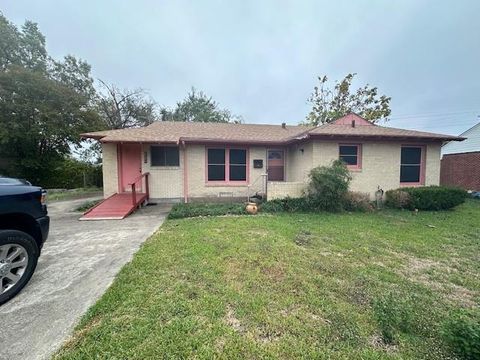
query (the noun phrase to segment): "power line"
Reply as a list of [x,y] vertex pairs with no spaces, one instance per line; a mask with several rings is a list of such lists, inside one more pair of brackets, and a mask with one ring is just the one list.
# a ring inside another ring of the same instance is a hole
[[412,118],[416,118],[439,117],[455,115],[468,114],[478,114],[480,113],[480,109],[474,109],[470,110],[466,110],[451,112],[440,112],[434,113],[434,112],[407,114],[396,115],[389,117],[392,119]]

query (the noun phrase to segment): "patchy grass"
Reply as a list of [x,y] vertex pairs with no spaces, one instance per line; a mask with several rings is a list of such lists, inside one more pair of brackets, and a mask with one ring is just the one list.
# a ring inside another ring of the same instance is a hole
[[65,189],[51,189],[47,190],[48,193],[47,197],[49,201],[58,201],[76,199],[102,195],[103,188],[91,187],[89,188]]
[[288,214],[230,217],[206,217],[167,221],[161,229],[144,244],[132,261],[124,267],[106,293],[84,316],[72,337],[56,355],[57,359],[231,358],[404,359],[440,359],[469,357],[469,351],[477,342],[480,294],[480,202],[468,201],[453,211],[412,213],[407,211],[387,210],[378,213],[306,214]]
[[80,212],[85,212],[96,205],[104,199],[96,199],[98,200],[94,200],[86,201],[75,209],[75,211]]

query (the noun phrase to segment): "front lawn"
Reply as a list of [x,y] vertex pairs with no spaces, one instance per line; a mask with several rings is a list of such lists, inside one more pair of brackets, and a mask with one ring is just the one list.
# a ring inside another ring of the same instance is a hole
[[193,218],[167,221],[122,270],[109,290],[85,315],[72,337],[56,355],[60,359],[112,358],[117,359],[176,358],[262,358],[381,359],[456,358],[463,335],[469,338],[479,329],[480,279],[480,201],[469,201],[453,211],[412,213],[406,211],[386,210],[379,213],[329,214],[290,214]]

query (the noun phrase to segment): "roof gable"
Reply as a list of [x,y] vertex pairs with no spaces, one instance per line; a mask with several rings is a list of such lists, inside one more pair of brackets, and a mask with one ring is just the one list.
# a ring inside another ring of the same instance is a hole
[[374,124],[373,123],[354,113],[350,113],[334,121],[333,124],[338,125],[342,125],[361,126],[374,126]]
[[449,154],[461,153],[472,152],[476,152],[480,151],[480,122],[475,125],[460,135],[461,136],[466,138],[466,140],[460,143],[454,142],[450,142],[446,144],[442,147],[442,155]]

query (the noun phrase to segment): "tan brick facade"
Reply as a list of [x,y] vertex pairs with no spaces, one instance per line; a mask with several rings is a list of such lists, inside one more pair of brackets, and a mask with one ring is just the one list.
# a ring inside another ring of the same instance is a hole
[[150,173],[149,182],[150,198],[155,199],[177,200],[183,198],[183,149],[179,148],[179,157],[180,163],[178,167],[167,166],[167,167],[151,166],[151,160],[150,145],[145,143],[142,147],[142,173],[148,172]]
[[102,143],[102,158],[103,163],[102,167],[103,171],[103,189],[105,198],[117,192],[118,192],[118,179],[117,156],[117,144],[107,143]]
[[[266,147],[249,147],[248,155],[249,159],[249,180],[248,184],[242,185],[228,185],[208,184],[206,180],[206,145],[187,145],[188,182],[188,194],[189,198],[200,198],[211,197],[215,198],[222,197],[232,197],[237,198],[242,197],[246,199],[249,188],[248,185],[252,185],[250,189],[251,196],[256,192],[262,191],[262,179],[261,175],[265,173],[266,169]],[[259,159],[263,160],[263,169],[253,169],[253,159]],[[242,148],[237,146],[231,148]]]
[[[244,185],[220,184],[211,184],[206,181],[206,146],[186,144],[186,150],[180,145],[180,163],[178,167],[151,167],[150,162],[150,146],[145,144],[142,148],[142,172],[150,172],[150,198],[155,199],[184,199],[186,189],[189,199],[230,197],[237,198],[247,198],[248,192],[250,195],[263,190],[262,175],[266,173],[267,161],[266,157],[267,147],[257,146],[248,147],[249,182]],[[316,166],[327,165],[339,157],[339,143],[350,143],[346,141],[330,141],[313,140],[296,144],[285,148],[286,168],[286,182],[269,183],[269,198],[279,198],[287,196],[295,197],[300,196],[308,179],[308,172]],[[372,198],[379,185],[384,191],[400,187],[400,166],[401,142],[368,142],[361,142],[362,150],[362,168],[352,172],[353,179],[351,185],[351,190],[369,193]],[[103,144],[104,195],[107,196],[118,191],[117,148],[116,144]],[[425,185],[438,185],[440,176],[440,142],[425,145],[426,152]],[[184,187],[184,151],[186,151],[188,185]],[[255,159],[263,160],[263,168],[259,169],[252,168]],[[241,146],[231,146],[236,149]],[[356,144],[360,142],[350,142]]]

